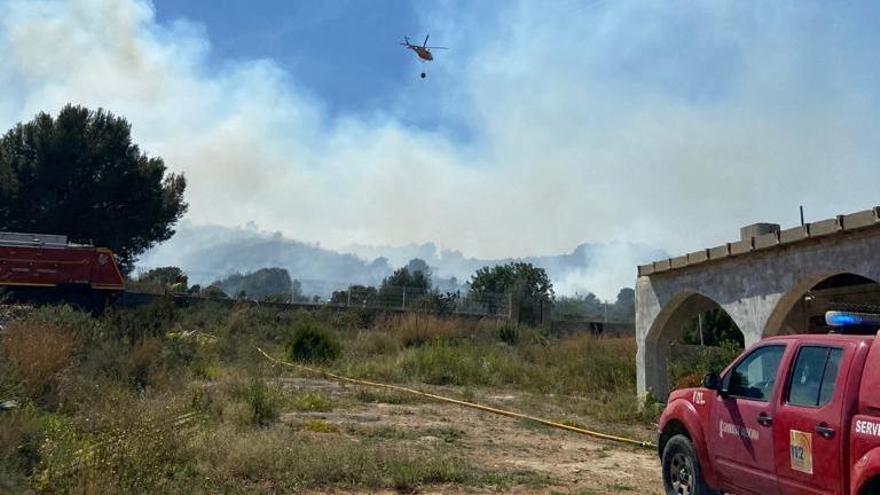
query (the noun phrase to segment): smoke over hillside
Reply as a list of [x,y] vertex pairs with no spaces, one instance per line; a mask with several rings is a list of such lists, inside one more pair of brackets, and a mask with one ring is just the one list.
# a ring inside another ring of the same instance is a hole
[[[186,271],[192,283],[206,284],[237,272],[248,272],[267,267],[285,267],[292,277],[302,282],[304,294],[328,295],[332,290],[344,288],[351,284],[374,285],[413,258],[424,259],[432,269],[435,280],[455,277],[459,283],[466,283],[477,268],[507,262],[513,259],[480,259],[468,257],[459,251],[440,249],[433,243],[397,247],[383,246],[378,247],[352,246],[344,253],[289,239],[278,233],[263,232],[254,224],[239,228],[212,226],[197,226],[185,221],[172,239],[148,252],[138,264],[142,270],[167,265],[178,266]],[[663,251],[633,244],[611,243],[607,244],[581,244],[568,254],[524,257],[523,260],[545,268],[553,281],[557,294],[568,295],[590,291],[605,299],[613,300],[620,288],[633,285],[636,264],[667,256]]]
[[[134,141],[188,178],[189,219],[196,225],[244,225],[253,220],[284,238],[241,233],[241,241],[206,244],[204,250],[172,241],[189,255],[158,249],[193,270],[220,271],[285,263],[295,277],[369,280],[387,271],[388,265],[339,254],[351,245],[404,245],[434,242],[486,260],[543,253],[562,253],[587,240],[586,261],[551,269],[560,287],[603,283],[593,266],[631,270],[640,250],[627,243],[641,243],[681,254],[735,238],[737,227],[760,220],[796,224],[798,203],[806,203],[808,217],[817,218],[874,205],[880,174],[880,84],[876,83],[878,6],[804,0],[713,2],[652,2],[508,1],[420,3],[421,25],[405,29],[433,33],[450,47],[425,81],[408,74],[388,74],[399,82],[390,104],[329,115],[322,96],[301,86],[296,71],[269,59],[213,60],[210,30],[189,19],[159,22],[153,4],[145,0],[0,0],[0,130],[71,103],[105,108],[130,120]],[[459,277],[479,262],[435,249],[435,262]],[[352,43],[396,43],[396,28],[381,36]],[[318,240],[336,253],[286,239]],[[307,56],[308,45],[290,46],[291,56]],[[347,78],[344,53],[334,71]],[[591,251],[609,239],[624,242]]]

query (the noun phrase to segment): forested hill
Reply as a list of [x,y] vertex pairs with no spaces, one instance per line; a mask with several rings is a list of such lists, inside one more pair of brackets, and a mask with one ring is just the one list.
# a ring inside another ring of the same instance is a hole
[[[287,269],[292,277],[303,282],[303,290],[307,292],[324,293],[347,284],[375,285],[414,257],[425,260],[432,269],[435,280],[442,286],[451,286],[456,282],[463,285],[478,268],[507,262],[513,259],[483,259],[468,257],[459,251],[440,249],[432,243],[379,247],[352,246],[344,253],[284,237],[280,234],[261,231],[254,226],[235,228],[212,226],[197,226],[185,221],[178,226],[175,237],[144,254],[137,265],[142,269],[164,266],[179,266],[189,275],[191,282],[205,284],[234,273],[252,271],[266,267],[282,267]],[[666,257],[666,252],[641,245],[626,243],[584,244],[575,247],[570,253],[527,257],[522,260],[544,268],[553,281],[557,294],[570,295],[592,291],[604,298],[613,300],[620,288],[634,284],[636,264]]]

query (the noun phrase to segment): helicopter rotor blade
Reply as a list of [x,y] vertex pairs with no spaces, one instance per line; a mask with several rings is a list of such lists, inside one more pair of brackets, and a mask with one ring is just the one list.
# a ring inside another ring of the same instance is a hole
[[428,34],[425,39],[424,44],[423,42],[423,47],[426,47],[427,45],[428,40],[430,35]]
[[426,47],[424,48],[433,49],[450,49],[447,47],[441,47],[429,46],[431,47]]

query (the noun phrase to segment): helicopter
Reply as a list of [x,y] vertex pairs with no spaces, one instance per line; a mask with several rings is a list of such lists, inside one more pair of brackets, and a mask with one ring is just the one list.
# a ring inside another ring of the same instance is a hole
[[[433,55],[430,50],[435,49],[449,49],[446,47],[432,47],[426,46],[430,35],[427,34],[422,46],[411,44],[409,39],[405,35],[404,40],[405,41],[399,44],[414,51],[419,58],[421,62],[433,61]],[[421,74],[421,78],[425,78],[427,73],[423,72]]]

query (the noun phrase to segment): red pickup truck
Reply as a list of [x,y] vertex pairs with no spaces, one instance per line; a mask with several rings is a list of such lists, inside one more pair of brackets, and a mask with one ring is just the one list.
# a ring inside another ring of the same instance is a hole
[[[667,494],[696,495],[727,493],[768,495],[811,494],[880,495],[880,336],[831,333],[781,336],[764,339],[743,353],[720,374],[711,372],[704,378],[702,387],[673,391],[659,422],[658,450],[662,461],[664,486]],[[830,326],[880,329],[879,316],[854,313],[829,312],[825,317]]]

